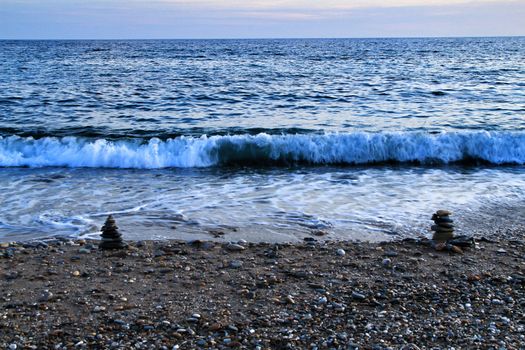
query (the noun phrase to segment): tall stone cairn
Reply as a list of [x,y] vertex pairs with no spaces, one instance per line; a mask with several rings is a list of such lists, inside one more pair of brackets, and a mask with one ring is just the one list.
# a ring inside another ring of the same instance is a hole
[[451,212],[446,210],[439,210],[435,213],[434,213],[431,219],[434,221],[434,225],[431,226],[431,230],[435,232],[434,233],[432,239],[437,242],[445,242],[454,238],[454,228],[453,221],[454,220],[450,219]]
[[112,249],[122,249],[128,246],[124,242],[121,234],[118,230],[116,223],[112,215],[109,215],[105,222],[105,223],[101,229],[102,234],[101,235],[102,239],[99,245],[99,249],[107,250]]

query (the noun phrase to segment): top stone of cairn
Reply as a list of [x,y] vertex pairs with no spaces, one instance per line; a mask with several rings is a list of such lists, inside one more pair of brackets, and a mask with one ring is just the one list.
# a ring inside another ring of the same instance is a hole
[[451,212],[447,210],[438,210],[437,212],[436,210],[436,215],[439,216],[439,217],[452,215],[452,212]]

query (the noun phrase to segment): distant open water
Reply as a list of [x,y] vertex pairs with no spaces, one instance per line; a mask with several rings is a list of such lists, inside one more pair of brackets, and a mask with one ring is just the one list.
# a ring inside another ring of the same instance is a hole
[[441,207],[455,210],[459,232],[491,231],[493,227],[519,224],[515,213],[524,213],[525,170],[525,37],[509,38],[234,40],[84,41],[0,41],[0,240],[29,239],[56,235],[95,236],[106,214],[113,213],[127,238],[208,238],[220,232],[224,240],[237,239],[276,241],[296,240],[323,230],[330,238],[370,240],[428,232],[430,213]]

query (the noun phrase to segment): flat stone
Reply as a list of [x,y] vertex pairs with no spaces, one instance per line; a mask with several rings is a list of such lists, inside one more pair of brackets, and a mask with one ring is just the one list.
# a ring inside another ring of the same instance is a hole
[[326,231],[318,230],[314,231],[311,233],[314,234],[316,236],[324,236],[328,234]]
[[243,262],[239,260],[232,260],[231,262],[230,260],[229,267],[234,268],[239,268],[243,266]]
[[451,217],[446,216],[440,217],[435,214],[434,214],[431,219],[437,223],[452,223],[455,221],[450,218]]
[[241,245],[232,243],[231,243],[227,245],[226,245],[225,249],[229,251],[242,251],[246,249],[246,248]]
[[454,227],[455,226],[451,223],[446,222],[442,222],[438,220],[433,221],[440,227],[449,229],[453,229]]
[[366,299],[366,296],[365,295],[354,291],[351,295],[354,300],[358,300],[361,301]]
[[441,232],[453,232],[454,230],[453,228],[441,227],[443,226],[437,225],[432,225],[431,228],[432,231]]
[[447,210],[437,210],[436,213],[436,215],[440,216],[440,217],[452,215],[452,212]]
[[463,236],[460,236],[456,237],[452,240],[449,243],[456,246],[463,247],[471,247],[474,245],[475,245],[474,239],[471,237]]

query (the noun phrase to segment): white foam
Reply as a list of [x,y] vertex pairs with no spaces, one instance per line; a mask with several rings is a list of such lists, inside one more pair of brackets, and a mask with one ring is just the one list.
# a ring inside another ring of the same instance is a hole
[[102,139],[93,140],[74,137],[55,138],[49,137],[37,139],[14,136],[0,138],[0,167],[48,167],[52,166],[67,167],[139,168],[196,167],[206,167],[234,163],[266,164],[270,162],[305,162],[315,164],[362,164],[386,162],[418,162],[424,164],[460,162],[473,159],[495,164],[525,164],[525,132],[451,132],[435,134],[407,132],[393,133],[373,133],[359,132],[346,134],[336,133],[317,135],[296,134],[292,135],[270,135],[262,133],[257,135],[245,135],[188,137],[184,136],[163,141],[156,138],[148,140],[126,140],[110,141]]

